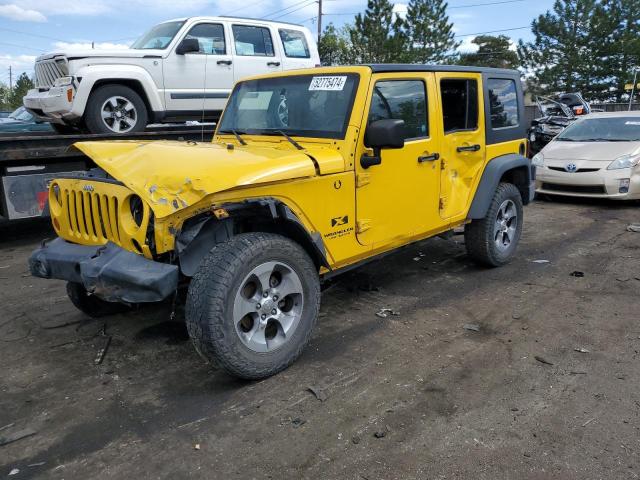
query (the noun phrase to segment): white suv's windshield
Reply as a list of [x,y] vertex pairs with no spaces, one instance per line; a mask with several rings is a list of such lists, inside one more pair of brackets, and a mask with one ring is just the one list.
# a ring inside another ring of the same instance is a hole
[[240,83],[233,91],[220,123],[218,133],[247,133],[259,135],[281,135],[280,131],[295,136],[323,138],[344,138],[360,75],[350,73],[329,75],[300,75],[245,81]]
[[171,22],[167,22],[157,25],[133,43],[131,47],[133,49],[165,49],[173,39],[185,22],[183,21],[175,21]]
[[627,117],[606,117],[584,118],[572,124],[556,137],[556,141],[595,142],[609,142],[640,141],[640,116],[631,116]]

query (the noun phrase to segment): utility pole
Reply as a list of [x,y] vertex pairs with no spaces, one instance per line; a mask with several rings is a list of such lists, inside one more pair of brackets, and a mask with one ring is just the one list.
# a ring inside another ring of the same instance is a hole
[[12,89],[12,66],[9,66],[9,90],[11,93]]
[[318,16],[317,20],[318,32],[317,39],[318,37],[318,43],[320,42],[322,31],[322,14],[323,16],[322,8],[322,4],[323,0],[317,0],[318,4]]

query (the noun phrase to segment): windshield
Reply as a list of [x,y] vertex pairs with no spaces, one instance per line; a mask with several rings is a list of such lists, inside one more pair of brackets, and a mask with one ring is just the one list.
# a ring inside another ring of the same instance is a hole
[[301,75],[245,81],[237,85],[231,96],[220,123],[218,133],[248,133],[260,135],[280,135],[279,130],[295,136],[326,138],[344,138],[359,79],[358,74],[339,74],[330,76],[318,75]]
[[165,49],[173,39],[177,33],[184,24],[184,21],[176,21],[172,22],[166,22],[155,26],[144,35],[134,42],[130,48],[135,49]]
[[572,124],[555,138],[559,141],[575,141],[579,142],[600,141],[640,141],[640,116],[631,117],[608,117],[586,118]]
[[16,120],[27,122],[31,121],[33,117],[32,116],[24,107],[19,107],[19,108],[12,112],[9,116],[9,118]]

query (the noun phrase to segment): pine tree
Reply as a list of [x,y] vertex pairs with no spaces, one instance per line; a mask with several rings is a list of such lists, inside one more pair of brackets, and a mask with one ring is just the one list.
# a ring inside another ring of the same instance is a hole
[[28,90],[34,88],[34,83],[31,79],[27,74],[23,72],[18,78],[14,87],[10,94],[9,102],[12,109],[18,108],[23,105],[23,97],[27,95]]
[[364,15],[360,14],[356,15],[354,26],[349,29],[350,40],[352,45],[355,59],[360,63],[392,63],[400,61],[404,52],[406,51],[407,41],[402,30],[402,20],[393,14],[393,4],[388,0],[368,0]]
[[509,37],[502,35],[496,36],[486,35],[482,35],[474,38],[471,43],[478,45],[478,51],[471,53],[464,53],[460,55],[459,64],[464,65],[514,69],[519,66],[519,61],[517,53],[510,48],[511,45]]
[[338,29],[331,23],[325,27],[318,44],[318,47],[321,63],[326,66],[335,65],[344,65],[356,63],[353,51],[350,44],[349,31],[352,27],[348,26]]
[[601,18],[599,23],[605,23],[604,29],[612,30],[612,35],[607,47],[606,55],[603,57],[601,77],[613,79],[615,90],[610,93],[616,101],[621,101],[625,95],[624,85],[633,82],[634,69],[640,65],[640,0],[604,0],[604,14]]
[[551,94],[570,91],[579,91],[589,99],[606,97],[610,80],[606,80],[602,63],[606,61],[606,54],[612,33],[611,22],[604,21],[606,13],[600,1],[596,0],[556,0],[552,9],[541,15],[531,24],[534,41],[529,43],[519,42],[518,53],[521,62],[531,76],[530,83],[533,87],[533,93],[544,93]]
[[447,4],[445,0],[410,0],[405,18],[403,22],[404,31],[409,41],[409,61],[413,63],[439,63],[452,62],[456,56],[455,51],[461,43],[456,41],[453,31],[453,25],[446,14]]

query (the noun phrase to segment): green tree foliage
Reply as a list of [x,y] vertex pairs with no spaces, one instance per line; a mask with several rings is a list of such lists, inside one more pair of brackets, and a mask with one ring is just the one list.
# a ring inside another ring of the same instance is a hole
[[27,94],[28,90],[34,88],[34,83],[31,79],[27,74],[23,72],[18,78],[15,84],[13,90],[9,94],[8,102],[11,109],[15,109],[23,105],[23,97]]
[[612,35],[605,48],[605,58],[602,67],[601,75],[603,79],[610,78],[614,79],[611,94],[617,101],[621,101],[625,94],[624,85],[633,82],[633,69],[640,65],[640,0],[604,0],[603,4],[606,14],[599,20],[605,26],[600,25],[600,30],[612,31]]
[[408,60],[412,63],[441,63],[452,62],[456,56],[455,52],[460,43],[456,41],[453,31],[453,26],[446,13],[447,3],[443,0],[410,0],[405,18],[402,22],[403,31],[408,40],[409,47],[408,52]]
[[402,28],[402,20],[393,14],[393,4],[388,0],[368,0],[364,14],[357,14],[355,18],[355,25],[349,29],[349,36],[355,60],[360,63],[395,63],[402,60],[407,49],[407,39]]
[[356,59],[350,41],[349,30],[353,27],[349,26],[338,29],[331,23],[325,27],[321,36],[318,46],[321,63],[325,66],[338,65],[343,65],[356,63]]
[[10,110],[9,99],[9,89],[7,85],[0,83],[0,110],[6,111]]
[[607,19],[607,10],[599,0],[556,0],[551,11],[539,16],[532,24],[533,41],[528,43],[519,42],[518,53],[521,63],[531,76],[529,84],[533,86],[533,93],[544,93],[551,94],[566,91],[580,91],[591,99],[608,97],[611,80],[607,78],[607,54],[613,33],[611,23]]
[[461,54],[458,63],[462,65],[477,66],[481,66],[513,69],[519,67],[519,60],[516,51],[510,49],[510,41],[509,37],[502,35],[497,36],[485,35],[474,37],[472,43],[478,46],[477,52]]

